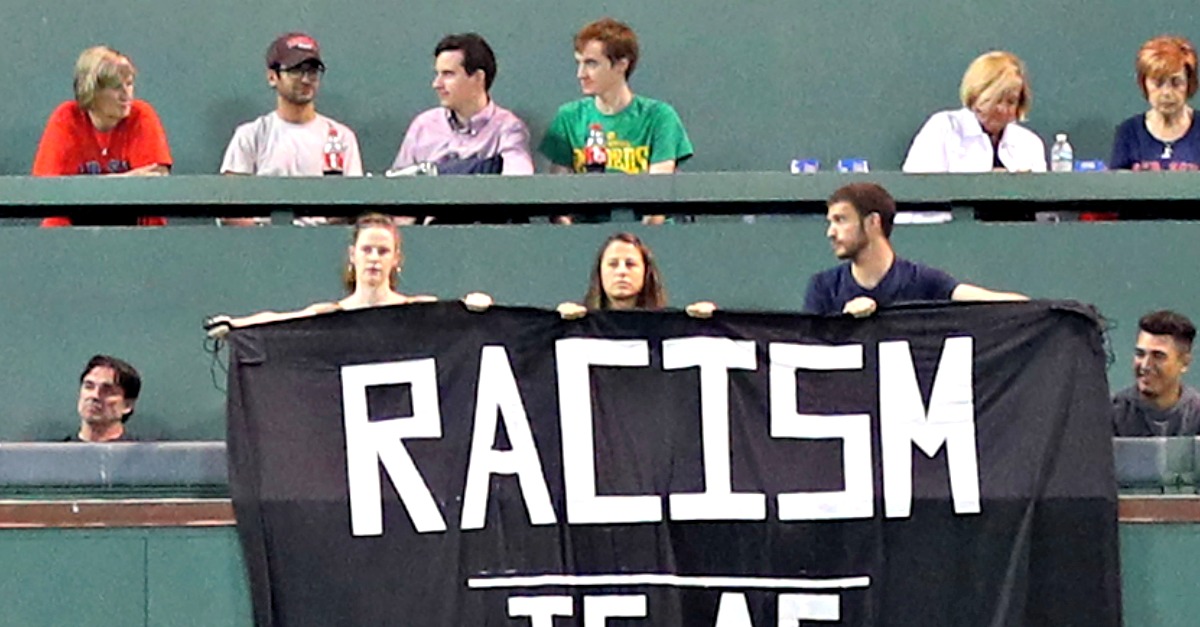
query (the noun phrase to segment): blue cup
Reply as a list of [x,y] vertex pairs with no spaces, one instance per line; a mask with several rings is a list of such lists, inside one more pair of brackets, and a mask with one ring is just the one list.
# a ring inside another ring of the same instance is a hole
[[816,159],[792,159],[790,166],[790,170],[792,174],[810,174],[819,172],[820,161]]
[[869,173],[869,165],[867,159],[857,158],[843,158],[838,161],[836,170],[840,173]]

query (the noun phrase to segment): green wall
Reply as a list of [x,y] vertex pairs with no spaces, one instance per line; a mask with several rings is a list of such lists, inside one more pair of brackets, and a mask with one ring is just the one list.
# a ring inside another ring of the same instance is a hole
[[329,69],[319,102],[320,110],[351,125],[360,134],[366,168],[378,172],[388,167],[411,117],[436,102],[430,90],[432,48],[443,33],[478,30],[491,41],[500,61],[494,97],[526,119],[538,141],[559,104],[578,96],[571,53],[572,34],[584,23],[608,13],[632,23],[642,38],[642,58],[632,82],[636,91],[674,103],[690,132],[697,151],[690,170],[781,170],[793,156],[816,157],[828,165],[841,156],[867,157],[876,170],[898,169],[911,136],[932,111],[958,106],[958,84],[968,61],[987,49],[1008,48],[1027,60],[1036,97],[1028,124],[1045,139],[1058,131],[1070,132],[1079,158],[1108,157],[1114,126],[1146,106],[1133,80],[1133,56],[1143,40],[1166,31],[1200,39],[1200,13],[1178,3],[1101,0],[893,1],[762,0],[748,3],[719,0],[611,1],[569,4],[550,0],[408,2],[283,0],[244,2],[232,0],[183,1],[73,0],[4,3],[0,32],[0,57],[6,61],[8,89],[0,102],[1,174],[28,173],[44,121],[55,104],[69,98],[74,58],[87,46],[104,42],[129,54],[140,68],[139,94],[157,107],[169,134],[178,173],[215,172],[234,126],[274,107],[264,80],[263,53],[276,33],[304,29],[321,39]]
[[231,627],[252,625],[249,596],[235,530],[228,527],[212,529],[128,529],[73,531],[51,530],[8,530],[0,532],[0,595],[4,600],[0,613],[1,627],[151,627]]
[[1197,563],[1200,558],[1200,524],[1127,524],[1120,527],[1123,594],[1125,624],[1129,627],[1185,627],[1195,625],[1200,612],[1200,595],[1196,595]]
[[[85,627],[136,626],[234,627],[251,625],[250,603],[234,528],[192,529],[166,528],[74,531],[52,530],[0,530],[0,597],[5,600],[0,612],[0,627]],[[1200,613],[1200,597],[1195,592],[1196,564],[1200,557],[1200,525],[1126,524],[1120,528],[1125,624],[1134,627],[1191,627]]]
[[[201,319],[217,312],[242,314],[264,309],[290,309],[337,297],[348,232],[342,228],[298,228],[226,229],[197,226],[162,229],[54,229],[0,228],[0,260],[5,290],[0,306],[6,359],[0,361],[0,395],[9,401],[5,420],[0,423],[0,440],[58,439],[76,430],[75,402],[79,370],[92,353],[106,352],[127,358],[143,372],[144,389],[131,427],[146,438],[217,439],[224,435],[224,397],[212,382],[225,383],[220,367],[204,349]],[[1095,304],[1117,326],[1111,334],[1116,361],[1109,374],[1113,386],[1130,385],[1129,363],[1137,317],[1149,309],[1166,307],[1200,317],[1200,294],[1188,286],[1200,259],[1200,222],[989,224],[959,218],[949,225],[899,227],[892,240],[902,255],[945,268],[964,281],[1025,292],[1035,297],[1075,299]],[[489,291],[499,303],[551,307],[561,301],[581,299],[596,246],[618,225],[562,227],[537,225],[497,227],[430,227],[406,229],[402,290],[453,299],[473,290]],[[762,217],[753,225],[739,219],[655,228],[636,226],[657,253],[674,306],[709,298],[728,309],[799,310],[808,275],[835,263],[824,237],[824,222],[819,216]]]

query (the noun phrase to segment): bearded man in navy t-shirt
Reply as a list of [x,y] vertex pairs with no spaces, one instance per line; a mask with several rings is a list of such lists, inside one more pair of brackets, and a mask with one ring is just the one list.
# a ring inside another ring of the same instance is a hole
[[835,256],[850,262],[812,275],[807,289],[804,308],[806,313],[823,315],[845,313],[860,317],[870,316],[878,308],[899,303],[921,301],[998,301],[1027,300],[1026,296],[1016,293],[998,292],[959,282],[943,271],[898,257],[893,250],[889,239],[893,228],[896,209],[894,200],[884,188],[874,183],[853,183],[836,190],[827,203],[827,231]]

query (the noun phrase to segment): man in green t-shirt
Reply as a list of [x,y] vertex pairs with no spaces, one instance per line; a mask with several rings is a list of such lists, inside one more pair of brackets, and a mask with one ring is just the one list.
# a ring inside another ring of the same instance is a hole
[[564,104],[559,109],[540,146],[540,150],[552,163],[552,173],[600,171],[634,174],[674,173],[678,164],[692,156],[693,148],[677,112],[669,104],[634,94],[628,83],[638,61],[638,45],[636,35],[629,26],[609,17],[586,25],[575,37],[575,55],[578,65],[577,75],[584,98]]

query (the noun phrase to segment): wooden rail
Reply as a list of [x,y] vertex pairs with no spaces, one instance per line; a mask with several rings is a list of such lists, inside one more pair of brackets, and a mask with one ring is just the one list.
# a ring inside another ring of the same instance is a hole
[[[35,528],[111,528],[134,527],[209,527],[234,526],[235,520],[230,499],[213,499],[78,499],[46,500],[0,500],[0,529]],[[1200,523],[1200,495],[1167,495],[1163,496],[1121,496],[1119,503],[1119,519],[1121,523],[1144,524]]]

